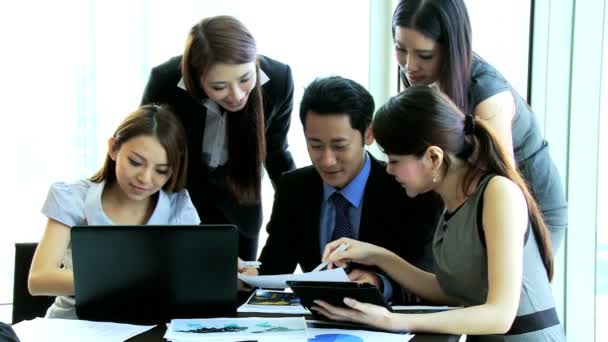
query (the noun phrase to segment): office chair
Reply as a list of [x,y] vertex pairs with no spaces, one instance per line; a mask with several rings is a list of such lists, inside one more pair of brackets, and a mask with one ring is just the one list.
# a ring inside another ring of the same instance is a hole
[[12,323],[14,324],[24,320],[29,320],[38,317],[44,317],[47,309],[53,302],[56,297],[48,296],[31,296],[28,289],[28,277],[33,255],[37,247],[37,243],[15,243],[14,281],[13,294],[13,300]]

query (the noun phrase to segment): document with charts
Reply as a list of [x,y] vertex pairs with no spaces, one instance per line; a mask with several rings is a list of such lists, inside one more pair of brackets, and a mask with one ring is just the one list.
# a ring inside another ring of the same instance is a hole
[[245,340],[268,341],[307,341],[307,329],[304,317],[278,317],[274,318],[266,317],[252,317],[248,318],[221,318],[199,319],[173,319],[170,324],[164,337],[167,340],[184,342],[189,341],[241,341]]

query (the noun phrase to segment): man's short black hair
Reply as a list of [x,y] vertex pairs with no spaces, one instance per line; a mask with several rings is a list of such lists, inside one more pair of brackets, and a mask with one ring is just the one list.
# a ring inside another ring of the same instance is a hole
[[338,76],[330,76],[332,77],[317,78],[306,88],[300,104],[300,118],[303,126],[305,129],[305,119],[307,114],[312,111],[320,115],[347,115],[352,128],[358,130],[364,140],[365,132],[371,123],[375,106],[372,95],[360,84],[352,80]]

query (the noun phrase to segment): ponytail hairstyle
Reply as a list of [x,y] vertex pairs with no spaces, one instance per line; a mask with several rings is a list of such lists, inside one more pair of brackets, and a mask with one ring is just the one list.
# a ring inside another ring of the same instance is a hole
[[[442,54],[442,58],[439,83],[440,88],[465,113],[473,112],[468,99],[468,92],[471,75],[472,51],[472,39],[470,23],[466,7],[463,0],[400,0],[393,14],[392,23],[393,40],[395,36],[395,28],[400,27],[408,28],[416,31],[439,44]],[[401,76],[406,87],[410,86],[406,78]]]
[[[166,153],[169,167],[172,175],[162,189],[167,192],[177,192],[183,189],[186,184],[188,161],[187,144],[183,127],[175,115],[164,105],[149,104],[139,108],[127,116],[113,134],[114,143],[112,148],[117,152],[123,144],[129,140],[141,136],[156,137]],[[108,185],[116,181],[116,163],[108,153],[102,167],[89,179],[97,184],[105,180]]]
[[192,27],[187,38],[181,63],[181,73],[187,90],[193,97],[202,101],[207,98],[201,86],[201,81],[212,66],[219,63],[234,64],[256,63],[256,83],[248,98],[247,103],[239,112],[229,116],[227,121],[228,159],[226,167],[227,186],[240,204],[254,204],[259,203],[261,195],[261,183],[263,162],[266,156],[266,145],[264,131],[264,116],[259,64],[256,41],[246,27],[234,17],[228,16],[217,16],[204,19]]
[[463,113],[446,95],[428,86],[412,86],[390,100],[377,111],[372,126],[374,137],[385,153],[395,155],[413,155],[421,158],[430,146],[436,146],[445,151],[443,159],[444,167],[443,172],[447,172],[450,165],[448,154],[469,163],[469,169],[464,177],[463,192],[468,195],[473,181],[486,174],[495,174],[508,178],[520,188],[526,200],[530,219],[535,237],[539,243],[541,256],[550,280],[553,275],[553,255],[548,231],[539,208],[523,180],[503,148],[498,142],[493,133],[483,122]]

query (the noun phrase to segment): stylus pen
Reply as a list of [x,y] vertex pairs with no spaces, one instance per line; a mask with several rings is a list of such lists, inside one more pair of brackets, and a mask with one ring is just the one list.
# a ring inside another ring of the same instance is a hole
[[[323,261],[323,262],[313,269],[311,272],[316,272],[320,271],[326,267],[327,267],[328,263],[328,261]],[[342,243],[333,253],[338,252],[342,252],[346,251],[349,247],[350,246],[346,243]]]
[[262,264],[261,262],[257,261],[242,261],[242,266],[246,268],[259,268]]

